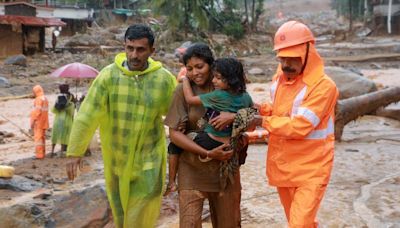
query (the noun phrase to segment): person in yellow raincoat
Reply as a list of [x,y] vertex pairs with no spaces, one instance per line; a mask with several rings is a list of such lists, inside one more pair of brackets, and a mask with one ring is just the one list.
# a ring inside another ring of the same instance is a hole
[[[57,98],[56,104],[52,107],[51,112],[55,114],[53,124],[51,139],[52,143],[51,154],[52,158],[54,155],[54,151],[56,144],[61,144],[61,149],[60,156],[66,151],[71,130],[72,126],[74,113],[75,109],[74,99],[73,95],[69,91],[69,84],[61,84],[59,87],[60,93]],[[63,104],[60,100],[65,99]]]
[[283,24],[275,34],[274,43],[274,49],[280,62],[271,87],[271,96],[272,104],[262,104],[260,110],[260,116],[253,121],[254,126],[261,126],[268,130],[270,134],[267,161],[267,173],[269,184],[276,187],[290,227],[317,227],[316,215],[330,178],[333,163],[334,151],[334,128],[335,106],[338,96],[338,90],[335,84],[324,72],[324,66],[322,58],[318,54],[314,45],[315,41],[314,36],[306,25],[295,21],[290,21]]
[[30,125],[34,135],[35,150],[35,154],[37,159],[43,159],[45,156],[45,131],[49,128],[48,111],[48,101],[44,94],[43,88],[39,85],[35,85],[33,88],[33,92],[35,96],[34,105],[33,109],[30,115]]
[[77,173],[77,168],[80,164],[80,159],[83,155],[97,127],[100,127],[100,134],[104,165],[105,182],[108,199],[112,210],[115,227],[154,227],[160,211],[162,190],[164,185],[166,166],[166,140],[162,117],[167,111],[177,82],[174,75],[165,69],[160,62],[152,60],[150,56],[154,51],[154,34],[147,25],[136,24],[129,27],[125,34],[125,52],[117,55],[114,63],[104,68],[95,79],[84,100],[74,121],[67,150],[67,157],[73,157],[67,165],[67,174],[70,179],[74,179]]

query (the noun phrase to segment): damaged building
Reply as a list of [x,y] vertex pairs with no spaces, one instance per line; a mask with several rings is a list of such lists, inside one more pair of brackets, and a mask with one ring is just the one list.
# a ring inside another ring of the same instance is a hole
[[[35,6],[35,5],[23,2],[14,2],[12,3],[4,3],[0,4],[0,58],[4,58],[13,55],[22,54],[29,55],[38,52],[43,52],[45,48],[45,27],[56,27],[65,26],[66,24],[59,19],[52,17],[53,9]],[[38,11],[40,10],[42,17],[38,17]]]
[[396,34],[396,35],[400,34],[400,0],[374,0],[372,4],[373,4],[373,12],[374,22],[378,29],[385,31],[386,30],[388,34]]

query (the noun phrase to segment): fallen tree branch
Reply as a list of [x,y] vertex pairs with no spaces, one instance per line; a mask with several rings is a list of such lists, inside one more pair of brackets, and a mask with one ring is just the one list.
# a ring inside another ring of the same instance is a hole
[[19,99],[29,98],[33,98],[35,96],[32,94],[28,94],[24,95],[14,96],[0,97],[0,101],[5,101]]

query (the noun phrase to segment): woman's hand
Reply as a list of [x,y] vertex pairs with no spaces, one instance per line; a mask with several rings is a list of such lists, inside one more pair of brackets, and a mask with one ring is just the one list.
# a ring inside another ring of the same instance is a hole
[[220,115],[210,120],[209,123],[210,124],[217,130],[220,131],[224,129],[228,126],[230,126],[233,122],[236,114],[234,113],[225,112],[221,112]]
[[262,120],[263,120],[262,116],[258,115],[255,115],[253,120],[250,123],[247,129],[247,131],[253,131],[257,128],[256,127],[262,126]]
[[229,147],[229,145],[228,144],[224,144],[220,146],[215,148],[208,152],[208,157],[217,160],[224,161],[230,159],[233,154],[233,150],[224,151],[226,150],[223,150]]

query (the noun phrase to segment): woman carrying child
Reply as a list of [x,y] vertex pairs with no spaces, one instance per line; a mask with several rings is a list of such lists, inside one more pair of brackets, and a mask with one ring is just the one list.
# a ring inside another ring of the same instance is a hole
[[[221,161],[229,159],[232,155],[232,150],[223,151],[227,148],[231,129],[227,128],[233,121],[234,116],[221,113],[216,122],[214,118],[211,122],[223,127],[214,128],[211,124],[207,123],[203,132],[197,126],[198,120],[205,115],[207,107],[211,119],[220,112],[235,112],[241,108],[252,106],[252,102],[245,90],[243,67],[236,59],[222,59],[215,62],[211,51],[206,44],[195,44],[188,48],[183,58],[187,71],[187,75],[190,81],[183,82],[187,85],[178,85],[169,112],[164,123],[170,127],[170,137],[173,144],[169,145],[170,161],[170,177],[169,188],[173,189],[175,185],[174,169],[177,165],[173,163],[178,156],[172,154],[179,154],[179,165],[178,174],[179,196],[180,227],[201,227],[201,218],[204,200],[208,199],[213,227],[240,227],[241,223],[240,212],[240,200],[241,196],[240,173],[236,171],[233,183],[229,183],[225,189],[221,190],[219,181]],[[188,138],[184,133],[197,132],[195,142]],[[213,69],[215,78],[213,79]],[[225,103],[225,99],[230,100]]]

